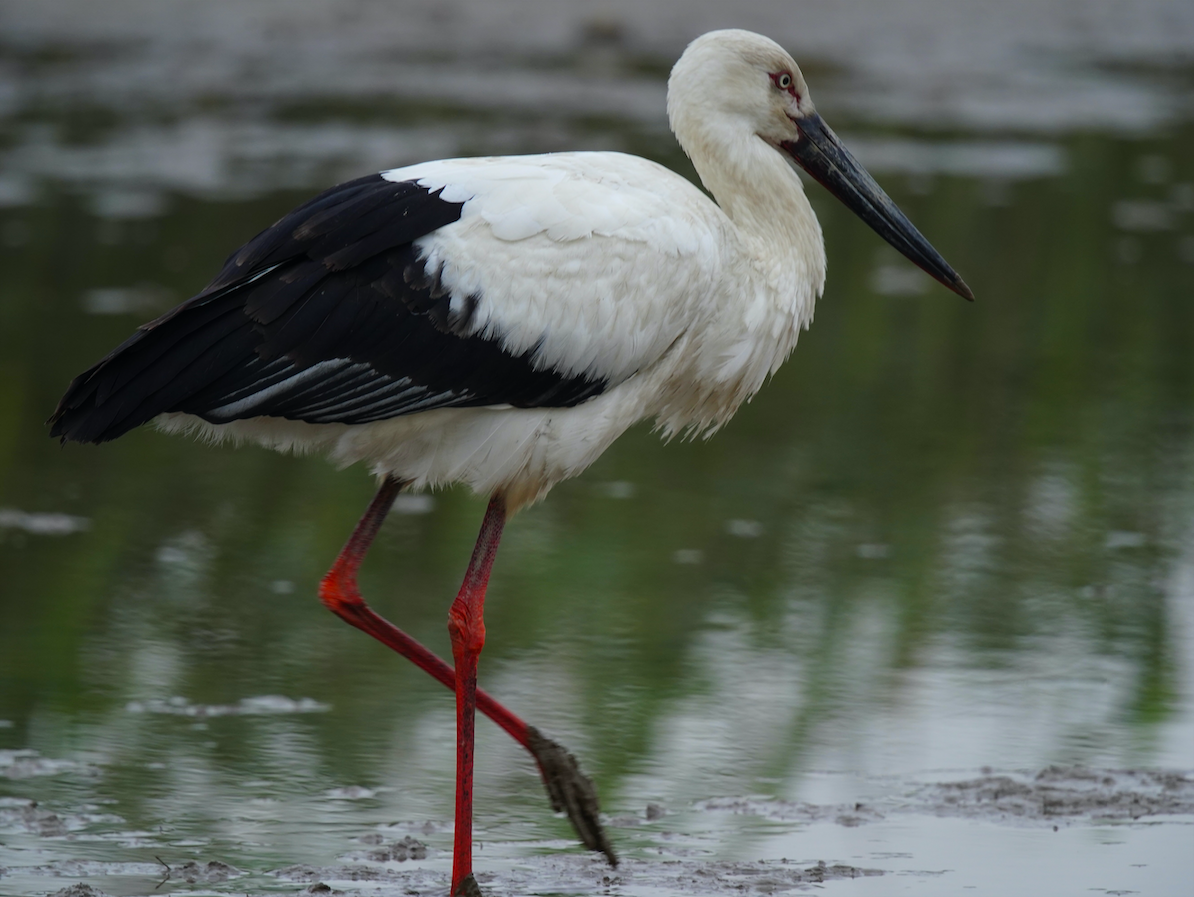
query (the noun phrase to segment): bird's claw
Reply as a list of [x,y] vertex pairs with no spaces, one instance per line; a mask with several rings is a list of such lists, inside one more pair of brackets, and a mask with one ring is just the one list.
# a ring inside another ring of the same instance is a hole
[[616,867],[618,860],[599,818],[600,811],[596,789],[591,779],[582,772],[574,756],[563,746],[544,736],[534,726],[528,726],[529,748],[539,765],[545,787],[554,811],[566,813],[580,840],[589,849],[603,854],[612,867]]

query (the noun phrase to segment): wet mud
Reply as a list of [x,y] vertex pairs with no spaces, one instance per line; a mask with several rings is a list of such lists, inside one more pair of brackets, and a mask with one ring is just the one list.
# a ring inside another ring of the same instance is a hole
[[358,839],[363,845],[368,845],[368,849],[350,852],[343,859],[376,863],[397,862],[401,863],[410,860],[422,860],[427,858],[428,849],[426,844],[408,835],[396,841],[391,841],[379,833],[370,833]]
[[80,883],[62,889],[53,893],[50,897],[109,897],[105,893],[96,889],[85,883]]
[[[486,895],[573,894],[793,894],[833,887],[836,882],[899,876],[925,881],[947,876],[952,870],[908,870],[909,852],[872,852],[865,864],[840,858],[712,859],[713,848],[702,845],[700,829],[717,828],[718,818],[748,817],[793,831],[793,845],[813,843],[804,836],[829,827],[881,826],[931,817],[964,819],[1008,829],[1164,825],[1194,826],[1194,776],[1186,772],[1051,766],[1037,772],[993,771],[948,780],[902,781],[871,802],[824,804],[747,797],[708,799],[680,809],[651,804],[643,815],[608,818],[608,825],[635,846],[615,870],[594,854],[549,850],[526,853],[525,845],[488,841],[478,859],[477,884]],[[0,892],[7,893],[2,880],[49,882],[76,879],[67,888],[42,890],[53,897],[104,897],[105,893],[127,894],[200,890],[206,893],[281,893],[343,895],[444,895],[450,847],[448,824],[424,824],[420,829],[432,844],[408,834],[396,838],[394,824],[352,836],[358,847],[343,852],[334,864],[296,864],[248,871],[219,859],[195,859],[180,864],[67,860],[0,869]],[[86,842],[123,827],[120,817],[44,806],[8,797],[0,808],[0,835],[30,835],[40,842]]]
[[63,838],[89,827],[124,823],[120,817],[96,811],[58,812],[34,801],[15,798],[0,798],[0,833],[22,832],[45,838]]
[[1136,770],[1104,770],[1054,766],[1031,776],[1011,774],[987,775],[975,779],[930,785],[912,797],[910,803],[921,801],[925,810],[943,816],[1050,823],[1064,822],[1138,820],[1146,817],[1194,815],[1194,777],[1180,773]]
[[[823,862],[803,863],[785,860],[750,862],[698,862],[626,860],[617,872],[583,857],[544,857],[520,864],[522,868],[499,873],[478,871],[475,877],[483,895],[512,895],[550,892],[564,894],[633,893],[686,894],[711,895],[729,893],[777,894],[810,891],[828,882],[884,875],[884,870]],[[402,886],[393,893],[419,897],[443,897],[444,883],[442,874],[423,869],[409,873],[356,867],[321,867],[299,866],[276,871],[279,881],[312,882],[299,893],[324,894],[391,893],[386,885]]]
[[169,872],[166,880],[186,881],[189,885],[201,882],[208,883],[223,882],[244,875],[242,871],[225,863],[217,861],[209,861],[203,864],[191,861],[176,867],[169,867]]
[[914,785],[873,802],[833,805],[748,798],[726,798],[702,802],[701,809],[757,816],[775,821],[813,823],[830,822],[851,828],[902,814],[924,814],[999,822],[1069,824],[1081,822],[1132,821],[1155,816],[1194,816],[1194,777],[1180,772],[1136,770],[1112,770],[1053,766],[1036,773],[1011,772],[987,773],[974,778]]

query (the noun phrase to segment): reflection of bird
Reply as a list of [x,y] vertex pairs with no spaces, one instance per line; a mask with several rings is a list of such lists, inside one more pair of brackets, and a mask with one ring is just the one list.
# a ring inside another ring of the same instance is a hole
[[[476,688],[477,659],[484,640],[482,600],[503,525],[509,515],[591,464],[613,440],[638,420],[651,417],[665,433],[715,430],[779,367],[809,323],[826,274],[822,234],[792,163],[806,170],[906,256],[955,292],[971,299],[969,289],[858,164],[817,114],[798,66],[777,43],[744,31],[720,31],[695,40],[671,72],[668,97],[670,124],[716,204],[683,178],[641,157],[605,153],[443,160],[384,172],[336,186],[287,215],[232,255],[221,272],[201,293],[154,321],[73,382],[52,418],[54,436],[101,443],[155,417],[162,428],[217,439],[250,440],[283,450],[323,450],[340,463],[367,461],[382,480],[379,492],[320,588],[330,609],[422,666],[458,693],[458,783],[453,894],[475,889],[471,869],[473,715],[476,703],[536,755],[557,807],[568,809],[590,846],[610,852],[596,820],[595,797],[569,755]],[[356,570],[398,491],[459,482],[491,497],[477,545],[449,618],[455,671],[368,609],[355,587]]]

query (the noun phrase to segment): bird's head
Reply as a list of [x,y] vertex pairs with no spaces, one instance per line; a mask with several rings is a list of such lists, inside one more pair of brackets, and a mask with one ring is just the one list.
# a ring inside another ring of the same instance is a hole
[[771,39],[745,30],[712,31],[693,41],[672,69],[668,85],[668,115],[673,130],[688,153],[728,158],[734,155],[735,140],[758,139],[819,182],[900,252],[948,288],[971,301],[974,294],[857,161],[816,111],[803,75],[791,55]]
[[674,131],[697,132],[708,126],[731,130],[747,129],[775,146],[797,139],[796,120],[815,112],[803,75],[793,58],[779,44],[761,35],[737,29],[710,32],[693,41],[673,68],[668,84],[668,109]]

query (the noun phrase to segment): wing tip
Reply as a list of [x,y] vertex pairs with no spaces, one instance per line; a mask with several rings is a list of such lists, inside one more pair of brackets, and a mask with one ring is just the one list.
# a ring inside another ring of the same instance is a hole
[[126,421],[116,422],[99,421],[98,409],[94,407],[64,409],[60,406],[46,422],[49,427],[49,437],[59,439],[60,446],[72,441],[82,444],[101,444],[115,439],[134,428],[137,424],[128,425]]

